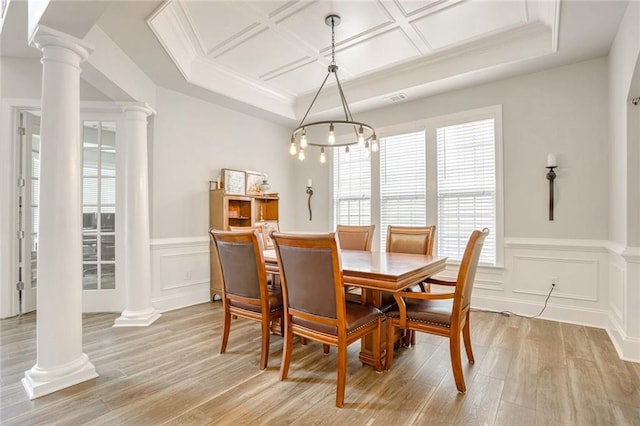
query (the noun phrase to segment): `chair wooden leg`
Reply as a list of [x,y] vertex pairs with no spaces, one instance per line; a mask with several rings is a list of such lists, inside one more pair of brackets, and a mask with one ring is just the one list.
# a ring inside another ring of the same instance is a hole
[[466,389],[462,367],[460,349],[460,332],[452,329],[452,333],[453,333],[450,337],[450,355],[452,366],[453,373],[456,386],[459,392],[464,393],[466,392]]
[[330,352],[330,345],[326,344],[323,344],[323,353],[325,354],[329,354]]
[[465,324],[463,328],[463,334],[464,344],[467,356],[470,364],[475,362],[472,350],[470,335],[470,324],[469,319],[470,315],[470,311],[467,311]]
[[381,341],[382,329],[383,325],[382,322],[382,318],[379,318],[377,322],[377,326],[373,334],[373,356],[376,362],[375,369],[379,372],[383,370],[382,362],[381,357]]
[[284,318],[282,315],[280,318],[280,336],[284,336]]
[[344,401],[346,381],[347,350],[346,342],[339,342],[338,347],[338,357],[336,401],[336,407],[341,407],[344,405]]
[[265,369],[267,368],[269,352],[270,331],[270,322],[268,317],[264,316],[264,317],[261,323],[262,325],[262,345],[261,352],[260,369]]
[[416,332],[414,330],[410,330],[411,334],[410,340],[410,344],[411,346],[415,346],[416,342]]
[[281,381],[287,378],[290,361],[291,360],[293,341],[293,334],[291,328],[288,324],[285,324],[285,332],[284,341],[283,352],[280,371],[280,375],[279,380]]
[[387,324],[386,331],[386,353],[385,366],[385,370],[389,370],[393,362],[394,336],[393,318],[389,317],[386,320]]
[[300,342],[302,345],[306,345],[307,343],[307,339],[305,337],[301,336],[299,336]]
[[229,336],[231,316],[227,306],[225,306],[224,311],[223,327],[222,340],[221,344],[220,353],[224,353],[226,350],[227,345]]

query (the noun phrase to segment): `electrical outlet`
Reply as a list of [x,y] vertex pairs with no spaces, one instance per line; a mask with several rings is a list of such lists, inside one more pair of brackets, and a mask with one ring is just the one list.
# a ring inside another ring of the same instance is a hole
[[550,279],[551,287],[556,288],[558,287],[559,282],[557,277],[551,277]]

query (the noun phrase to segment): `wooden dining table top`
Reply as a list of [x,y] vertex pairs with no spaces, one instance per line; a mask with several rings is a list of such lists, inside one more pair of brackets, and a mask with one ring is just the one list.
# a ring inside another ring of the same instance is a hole
[[[424,279],[444,270],[447,257],[399,253],[392,253],[372,251],[340,250],[340,256],[345,284],[376,290],[391,292],[398,292]],[[266,249],[264,253],[265,263],[269,272],[279,273],[275,249]]]

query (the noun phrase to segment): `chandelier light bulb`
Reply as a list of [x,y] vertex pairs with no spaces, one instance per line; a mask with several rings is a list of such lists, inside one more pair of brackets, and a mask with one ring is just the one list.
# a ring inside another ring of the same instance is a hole
[[293,156],[297,154],[297,150],[295,142],[295,137],[292,135],[290,144],[289,153]]
[[329,128],[328,143],[328,144],[333,145],[335,142],[335,132],[334,125],[335,124],[331,123]]
[[307,142],[306,130],[303,130],[302,133],[300,141],[300,146],[301,150],[307,147],[308,143]]
[[362,126],[360,126],[358,133],[358,145],[362,147],[364,147],[365,143],[364,134],[364,130]]
[[326,164],[326,157],[324,149],[324,147],[321,148],[320,157],[320,162],[324,164],[325,162]]
[[365,143],[364,147],[365,157],[368,158],[370,157],[370,145],[368,139]]
[[374,132],[371,144],[371,148],[372,152],[378,152],[379,149],[377,137]]
[[346,146],[345,149],[345,160],[348,161],[350,160],[350,155],[349,146]]
[[299,151],[298,155],[298,159],[301,161],[303,161],[305,159],[305,155],[304,150],[302,147]]

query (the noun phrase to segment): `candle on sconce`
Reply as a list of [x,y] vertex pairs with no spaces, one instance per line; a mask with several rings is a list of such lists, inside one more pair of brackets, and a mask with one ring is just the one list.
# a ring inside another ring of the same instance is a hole
[[557,167],[557,162],[555,154],[550,153],[547,157],[547,167]]
[[307,182],[307,187],[312,187],[312,179],[308,179]]

